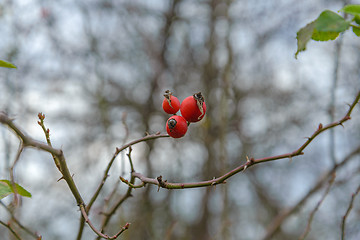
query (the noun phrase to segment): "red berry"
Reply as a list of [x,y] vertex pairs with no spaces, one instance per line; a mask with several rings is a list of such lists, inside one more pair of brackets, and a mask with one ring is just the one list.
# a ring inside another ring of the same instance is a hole
[[163,109],[166,113],[171,114],[175,114],[179,111],[180,107],[180,102],[177,97],[171,95],[173,94],[168,90],[167,90],[164,95],[165,97],[162,104]]
[[166,123],[166,128],[167,132],[171,137],[176,138],[180,138],[184,136],[186,134],[188,127],[186,120],[182,116],[174,115],[169,118]]
[[199,93],[201,92],[197,93],[192,96],[185,98],[181,104],[180,109],[182,116],[189,122],[197,122],[201,120],[204,116],[206,111],[206,105],[203,97],[201,93]]

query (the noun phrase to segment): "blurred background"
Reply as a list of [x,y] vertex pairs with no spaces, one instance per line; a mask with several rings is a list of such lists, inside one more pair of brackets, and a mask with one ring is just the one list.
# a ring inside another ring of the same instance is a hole
[[[257,158],[292,152],[302,145],[321,123],[325,124],[342,119],[360,88],[360,41],[350,30],[331,42],[309,42],[307,49],[295,59],[297,30],[317,18],[325,8],[337,12],[346,4],[360,4],[360,1],[324,0],[219,1],[163,0],[146,1],[82,0],[73,1],[19,0],[2,0],[0,4],[0,59],[14,63],[19,69],[0,69],[0,111],[6,111],[32,137],[45,142],[41,128],[37,125],[37,113],[44,112],[54,147],[63,149],[71,172],[86,203],[94,193],[116,148],[147,133],[165,132],[165,122],[169,116],[162,111],[163,92],[169,89],[181,100],[199,91],[203,93],[207,107],[206,117],[198,123],[190,125],[187,135],[180,139],[162,138],[133,146],[132,154],[135,170],[153,178],[161,175],[170,182],[189,182],[207,180],[217,177],[244,163],[247,156]],[[313,218],[308,239],[340,239],[342,218],[360,181],[359,155],[353,154],[347,163],[337,169],[336,177],[327,195],[328,179],[321,180],[324,175],[360,145],[360,111],[357,105],[350,120],[340,127],[320,135],[305,151],[304,156],[256,165],[228,179],[227,184],[202,189],[170,190],[149,186],[132,191],[133,196],[125,201],[116,212],[106,229],[106,233],[114,234],[128,221],[132,225],[119,239],[296,239],[304,233],[311,214],[322,197],[326,196]],[[16,217],[26,226],[42,235],[44,239],[76,239],[80,221],[78,206],[64,181],[56,182],[61,176],[49,154],[32,149],[26,149],[15,168],[15,180],[34,195],[29,199],[22,199],[21,206],[15,210]],[[100,226],[104,213],[126,193],[128,187],[119,181],[119,176],[130,179],[129,163],[124,151],[116,160],[104,188],[89,214],[96,227]],[[7,179],[20,143],[12,132],[2,126],[0,130],[0,179]],[[346,239],[360,239],[360,206],[358,197],[347,220]],[[10,204],[12,197],[1,199],[0,219],[5,222],[11,217],[3,206]],[[82,239],[96,239],[95,234],[86,225]],[[1,239],[13,239],[6,227],[0,226]],[[279,220],[289,209],[292,213]]]

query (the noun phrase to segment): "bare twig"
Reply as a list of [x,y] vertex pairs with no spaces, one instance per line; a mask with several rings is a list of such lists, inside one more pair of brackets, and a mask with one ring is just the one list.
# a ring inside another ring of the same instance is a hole
[[[104,172],[103,178],[102,179],[94,194],[86,207],[86,212],[88,213],[99,195],[106,181],[109,176],[109,172],[115,160],[119,154],[120,153],[124,150],[131,147],[133,145],[143,142],[159,138],[169,137],[169,135],[167,134],[155,133],[156,134],[146,135],[146,136],[139,139],[134,140],[126,144],[119,148],[116,148],[115,152],[113,156],[109,162]],[[78,235],[77,239],[80,240],[81,238],[84,225],[84,219],[83,220],[82,218],[79,226]],[[132,162],[130,159],[131,167],[133,170]],[[120,204],[124,201],[121,201],[117,204]],[[127,193],[124,195],[127,196]]]
[[360,192],[360,185],[359,185],[356,191],[352,194],[350,202],[346,212],[342,219],[341,230],[341,239],[344,240],[345,238],[346,221],[346,220],[350,213],[353,207],[353,204],[356,197]]
[[128,185],[129,187],[134,188],[140,188],[145,186],[145,182],[141,182],[140,184],[136,185],[131,183],[127,180],[120,176],[120,180],[124,183]]
[[0,224],[4,226],[13,234],[16,239],[21,240],[21,239],[20,237],[10,225],[11,224],[7,224],[0,220]]
[[[126,227],[123,227],[119,232],[119,233],[111,237],[97,230],[89,219],[88,216],[88,212],[80,194],[67,167],[67,165],[65,159],[66,158],[60,159],[57,157],[59,156],[53,155],[54,160],[56,164],[57,164],[58,162],[59,166],[57,165],[57,166],[63,175],[63,179],[67,182],[73,194],[77,201],[78,205],[79,206],[84,220],[95,233],[100,237],[107,239],[116,239],[124,230],[128,229],[129,225],[130,224],[126,224]],[[49,136],[49,129],[45,128],[44,122],[43,121],[45,117],[45,115],[39,114],[39,120],[40,118],[39,124],[42,128],[44,132],[49,146],[52,146],[51,143]]]
[[87,205],[87,210],[88,212],[90,208],[97,198],[101,190],[104,185],[107,178],[108,178],[110,169],[114,161],[120,152],[136,144],[150,140],[156,139],[158,138],[169,137],[169,135],[168,134],[164,134],[156,133],[157,134],[148,135],[139,139],[138,139],[126,144],[119,148],[116,148],[116,150],[112,158],[109,162],[104,172],[104,174],[102,180],[97,189],[95,193],[89,202],[88,207]]
[[360,154],[360,146],[359,146],[349,154],[340,162],[337,164],[330,170],[321,177],[319,178],[317,182],[295,205],[280,212],[273,220],[269,226],[268,225],[267,231],[263,239],[272,239],[272,238],[276,233],[279,229],[282,224],[285,220],[286,219],[294,213],[314,194],[319,190],[320,190],[324,183],[331,177],[336,173],[337,169],[341,168],[343,166],[348,162],[354,157],[359,154]]
[[[120,207],[125,200],[132,196],[132,194],[131,193],[133,188],[129,186],[127,191],[125,195],[117,201],[111,209],[106,213],[104,213],[104,219],[103,217],[101,228],[103,232],[107,225],[111,218],[119,207]],[[127,154],[130,164],[131,168],[131,172],[133,172],[135,171],[132,163],[131,155],[132,149],[130,144],[129,149],[129,153]],[[135,177],[133,176],[132,175],[129,184],[132,185],[133,185],[135,181]]]
[[128,223],[125,224],[118,233],[112,236],[107,236],[109,235],[104,234],[96,229],[93,225],[91,221],[90,221],[86,212],[85,206],[83,203],[80,207],[81,212],[84,217],[85,221],[94,232],[100,237],[106,239],[110,239],[110,240],[118,238],[121,233],[122,233],[129,228],[130,224]]
[[305,230],[301,236],[300,235],[299,240],[304,240],[307,236],[311,229],[311,225],[316,212],[317,212],[324,200],[330,191],[331,187],[333,184],[336,176],[334,172],[331,177],[329,181],[329,183],[323,195],[320,200],[317,204],[313,210],[310,214],[308,222]]
[[[57,167],[62,174],[62,179],[64,179],[69,187],[81,211],[83,217],[87,223],[96,234],[103,238],[110,239],[115,239],[114,236],[118,237],[118,235],[114,235],[112,238],[104,234],[98,235],[99,231],[96,230],[89,219],[85,209],[86,209],[84,202],[80,194],[69,170],[67,166],[65,158],[62,150],[54,148],[51,145],[50,139],[48,138],[49,130],[45,128],[43,121],[45,117],[43,114],[39,114],[40,121],[38,122],[41,126],[46,136],[48,144],[43,143],[35,140],[28,136],[15,124],[14,125],[13,119],[9,118],[4,112],[0,112],[0,123],[7,125],[10,129],[14,131],[15,133],[20,139],[24,147],[32,147],[37,148],[50,153],[53,157]],[[126,228],[126,229],[130,226],[127,223]],[[122,229],[120,232],[122,233],[125,229]]]
[[26,134],[14,123],[14,119],[10,118],[6,115],[6,113],[0,111],[0,121],[3,125],[7,125],[20,139],[23,143],[24,147],[31,147],[39,149],[48,152],[57,156],[60,156],[62,151],[58,149],[56,149],[44,143],[35,140],[30,137],[26,136]]
[[15,177],[14,170],[16,165],[20,158],[22,151],[23,153],[24,147],[24,146],[22,142],[21,142],[17,153],[14,161],[11,167],[10,168],[10,180],[12,187],[12,188],[14,192],[14,198],[13,203],[14,201],[14,206],[17,206],[18,204],[18,196],[17,189],[15,183]]
[[21,224],[17,218],[15,217],[13,212],[1,201],[0,200],[0,205],[2,205],[10,215],[13,222],[17,225],[23,230],[33,237],[40,240],[41,236],[35,232],[32,231],[28,228]]
[[[77,202],[79,206],[83,204],[84,202],[78,190],[70,172],[67,166],[65,158],[62,150],[59,150],[59,153],[55,154],[55,153],[50,152],[52,155],[56,165],[59,170],[62,174],[63,175],[61,179],[64,179],[67,183]],[[39,117],[40,121],[38,122],[39,124],[42,128],[46,137],[47,142],[49,147],[53,148],[49,137],[49,131],[50,130],[45,127],[44,122],[45,115],[39,113]]]
[[[45,135],[46,141],[49,146],[52,147],[52,144],[50,138],[50,132],[49,128],[46,128],[44,124],[45,115],[41,113],[39,113],[38,116],[39,120],[38,123],[42,129]],[[59,171],[61,172],[61,169],[60,164],[57,157],[52,154],[54,162]]]

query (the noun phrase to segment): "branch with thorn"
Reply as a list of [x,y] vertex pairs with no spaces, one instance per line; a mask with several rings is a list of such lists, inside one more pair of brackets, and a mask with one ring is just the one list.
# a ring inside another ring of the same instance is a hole
[[[320,124],[315,132],[295,151],[289,153],[257,159],[246,157],[246,163],[242,164],[221,176],[210,180],[198,182],[186,183],[173,183],[163,180],[162,176],[155,178],[149,178],[135,171],[130,156],[130,152],[128,155],[132,169],[130,182],[124,179],[120,180],[129,186],[127,193],[114,205],[106,215],[106,217],[102,223],[101,231],[97,230],[93,225],[88,217],[88,213],[92,205],[96,200],[100,193],[108,176],[109,171],[112,165],[119,153],[135,144],[146,141],[166,137],[170,135],[157,133],[152,135],[146,135],[145,137],[135,140],[116,149],[115,153],[105,169],[103,177],[95,193],[91,199],[88,206],[86,206],[68,168],[63,151],[52,147],[49,135],[49,131],[44,124],[45,115],[39,113],[39,124],[44,131],[47,143],[39,142],[28,136],[14,123],[14,119],[8,117],[6,113],[0,111],[0,123],[7,126],[17,135],[21,142],[21,149],[32,147],[50,153],[53,157],[56,166],[62,175],[62,179],[64,179],[69,187],[81,211],[82,219],[82,223],[86,222],[93,231],[97,234],[99,238],[111,239],[115,239],[130,226],[128,222],[118,233],[113,236],[109,236],[103,233],[103,229],[105,228],[111,217],[125,199],[131,196],[131,188],[142,187],[147,183],[155,185],[160,188],[173,189],[177,189],[194,188],[212,186],[225,183],[227,179],[239,173],[256,164],[283,159],[291,158],[304,154],[305,149],[318,135],[327,130],[338,126],[351,119],[351,114],[360,99],[360,92],[359,92],[346,114],[342,119],[324,126]],[[80,225],[78,239],[80,239],[84,224]],[[141,184],[135,185],[136,177],[140,180]],[[22,150],[18,153],[21,154]]]
[[73,195],[81,211],[84,220],[97,235],[102,238],[107,239],[115,239],[124,231],[129,228],[129,224],[126,224],[119,232],[119,233],[113,236],[109,236],[103,233],[95,228],[92,223],[89,219],[85,204],[77,187],[67,166],[66,160],[62,150],[60,149],[53,148],[49,137],[49,130],[45,127],[44,123],[45,115],[39,113],[38,117],[40,121],[38,123],[42,128],[46,136],[47,144],[37,141],[28,136],[14,123],[14,119],[8,117],[4,112],[0,112],[0,121],[3,125],[7,125],[18,137],[20,139],[22,148],[31,147],[39,149],[47,152],[51,154],[55,162],[55,164],[62,175],[61,179],[65,180]]
[[360,192],[360,185],[359,185],[355,192],[352,194],[350,202],[345,214],[342,219],[341,230],[341,240],[344,240],[345,238],[346,221],[353,207],[353,206],[355,199]]
[[[304,151],[311,142],[320,134],[329,129],[333,128],[337,126],[343,126],[343,123],[351,119],[351,114],[360,99],[360,90],[355,99],[351,105],[350,105],[349,109],[343,118],[338,121],[325,125],[320,123],[316,130],[299,148],[292,152],[274,156],[256,159],[247,157],[245,163],[235,168],[221,176],[217,178],[214,178],[211,180],[197,182],[183,183],[172,183],[162,180],[162,176],[155,178],[150,178],[145,176],[140,173],[136,172],[132,172],[132,176],[139,179],[143,183],[135,186],[138,188],[144,186],[148,183],[149,184],[157,185],[159,188],[174,189],[196,188],[212,186],[225,183],[227,179],[246,169],[255,165],[261,163],[283,159],[291,159],[297,156],[304,154]],[[132,186],[125,181],[122,181],[130,187]]]

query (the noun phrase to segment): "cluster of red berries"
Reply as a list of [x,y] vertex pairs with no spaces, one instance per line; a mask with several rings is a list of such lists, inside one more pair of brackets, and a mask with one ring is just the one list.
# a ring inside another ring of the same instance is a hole
[[[206,105],[203,97],[201,92],[195,94],[184,99],[181,104],[178,98],[172,95],[172,91],[166,90],[164,95],[165,97],[162,106],[164,111],[169,114],[175,114],[169,118],[166,123],[166,128],[167,132],[171,137],[175,138],[179,138],[183,137],[186,133],[188,128],[188,125],[193,122],[197,122],[201,120],[204,116],[206,111]],[[180,110],[182,116],[176,114]]]

